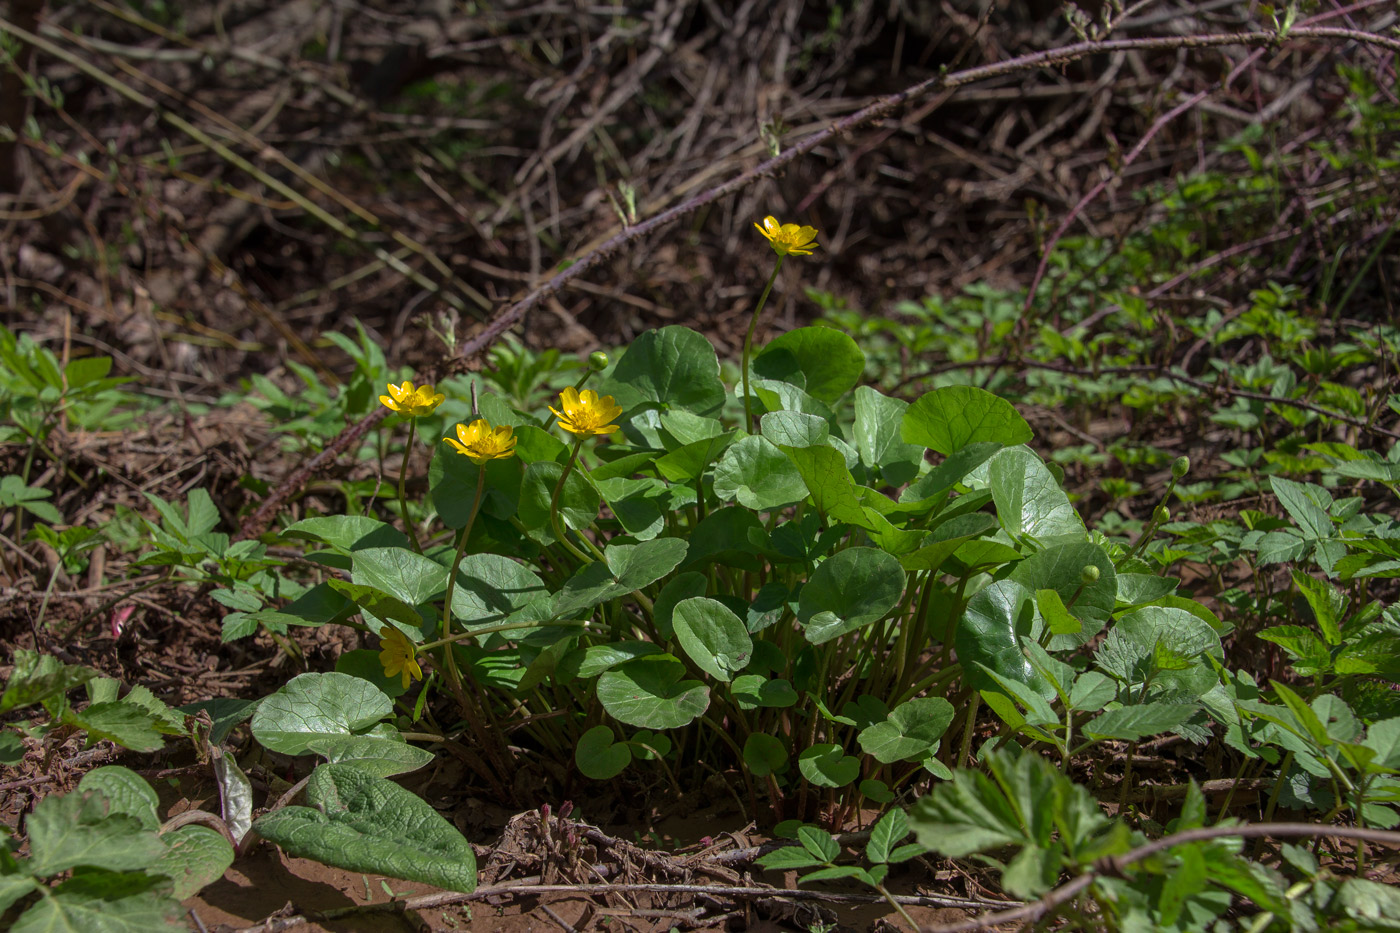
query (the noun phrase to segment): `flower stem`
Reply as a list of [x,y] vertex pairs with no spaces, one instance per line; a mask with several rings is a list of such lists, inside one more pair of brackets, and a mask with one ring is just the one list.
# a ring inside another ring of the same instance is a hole
[[398,478],[397,490],[400,512],[401,516],[415,552],[421,553],[422,549],[416,531],[414,524],[409,515],[405,493],[405,477],[414,442],[416,426],[416,418],[410,418],[408,438],[405,446]]
[[745,419],[744,424],[745,430],[751,430],[752,422],[750,395],[749,368],[753,338],[759,318],[785,258],[779,254],[774,269],[756,306],[747,330],[742,351],[741,371],[744,400]]
[[[451,640],[450,624],[452,601],[455,589],[459,567],[464,556],[465,548],[484,495],[485,487],[485,464],[478,464],[478,478],[473,505],[457,546],[449,576],[443,610],[441,632],[443,641]],[[460,689],[461,681],[451,646],[447,646],[445,652],[445,666],[452,683]]]
[[567,550],[578,560],[585,564],[593,562],[591,558],[578,549],[568,540],[560,518],[558,506],[564,485],[573,468],[582,447],[584,437],[580,436],[576,440],[569,459],[552,493],[550,508],[550,520],[556,538],[563,547]]

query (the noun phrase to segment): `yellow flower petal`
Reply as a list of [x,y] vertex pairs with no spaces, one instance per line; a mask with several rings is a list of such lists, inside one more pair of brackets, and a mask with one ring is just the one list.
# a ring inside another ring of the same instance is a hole
[[755,227],[770,241],[770,245],[779,256],[794,255],[810,255],[813,249],[819,246],[814,241],[818,231],[814,227],[798,225],[794,223],[780,224],[774,216],[766,216],[761,225],[756,223]]
[[514,454],[517,439],[513,435],[513,426],[500,426],[493,428],[485,419],[477,419],[469,425],[458,424],[456,428],[457,440],[450,437],[443,438],[460,453],[468,457],[475,463],[482,465],[490,460],[508,458]]

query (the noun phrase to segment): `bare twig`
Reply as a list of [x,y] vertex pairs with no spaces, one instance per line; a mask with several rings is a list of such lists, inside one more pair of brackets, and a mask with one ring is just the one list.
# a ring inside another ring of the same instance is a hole
[[[520,322],[530,310],[621,250],[668,225],[766,177],[833,138],[851,132],[881,118],[932,91],[944,91],[1039,68],[1062,65],[1094,55],[1134,50],[1198,49],[1231,46],[1271,47],[1281,43],[1277,33],[1266,31],[1085,41],[928,78],[896,93],[882,97],[806,137],[778,155],[655,216],[616,233],[496,315],[486,326],[459,345],[458,370]],[[284,502],[316,472],[362,437],[385,416],[385,410],[377,410],[346,429],[323,450],[278,485],[240,529],[240,539],[261,534]],[[1324,27],[1299,27],[1291,31],[1284,43],[1319,41],[1368,43],[1400,52],[1400,39],[1355,30]]]

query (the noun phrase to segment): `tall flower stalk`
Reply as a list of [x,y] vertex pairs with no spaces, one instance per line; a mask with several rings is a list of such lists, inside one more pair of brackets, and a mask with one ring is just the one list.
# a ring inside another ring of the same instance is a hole
[[[442,616],[440,640],[450,640],[452,603],[461,561],[485,492],[486,466],[490,460],[513,457],[517,441],[510,426],[492,427],[485,419],[477,419],[469,425],[461,424],[456,425],[456,438],[448,437],[444,438],[457,452],[469,458],[478,468],[475,496],[467,521],[460,534],[449,575]],[[451,646],[445,646],[445,665],[452,683],[460,688],[460,678]]]
[[622,414],[622,409],[611,395],[599,397],[595,391],[586,389],[580,392],[577,387],[567,387],[560,393],[560,402],[563,412],[550,406],[550,411],[557,417],[559,426],[576,437],[570,457],[553,491],[550,508],[550,518],[556,539],[578,560],[588,564],[592,559],[578,549],[568,540],[559,515],[559,501],[566,481],[576,463],[584,441],[589,436],[603,436],[619,430],[619,425],[611,422]]
[[389,395],[381,395],[379,399],[383,405],[409,421],[409,433],[401,463],[397,484],[397,492],[400,514],[410,538],[414,550],[421,553],[421,547],[414,524],[409,517],[405,493],[405,477],[415,438],[417,418],[432,414],[445,398],[444,394],[436,392],[431,384],[425,384],[416,388],[411,381],[405,381],[399,386],[387,384]]
[[753,339],[760,316],[787,255],[799,256],[808,255],[819,245],[814,242],[818,232],[814,227],[780,223],[775,217],[768,215],[761,224],[755,223],[755,227],[768,239],[777,257],[776,263],[751,317],[742,348],[741,372],[746,430],[753,430],[750,394],[750,365]]

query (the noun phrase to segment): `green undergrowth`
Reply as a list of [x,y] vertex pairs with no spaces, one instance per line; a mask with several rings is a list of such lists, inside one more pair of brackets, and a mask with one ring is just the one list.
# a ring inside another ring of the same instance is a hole
[[[1364,875],[1400,818],[1400,612],[1390,600],[1400,569],[1400,448],[1391,443],[1400,330],[1355,314],[1375,265],[1317,256],[1312,288],[1263,280],[1233,303],[1162,304],[1146,295],[1222,245],[1206,236],[1229,210],[1241,235],[1266,222],[1290,163],[1245,136],[1229,144],[1254,167],[1248,178],[1201,174],[1151,194],[1159,209],[1144,230],[1116,241],[1062,239],[1036,300],[985,284],[872,315],[810,290],[817,323],[744,348],[741,361],[721,360],[705,334],[671,325],[584,361],[503,341],[482,371],[416,390],[364,332],[328,337],[354,369],[339,388],[293,363],[281,381],[257,376],[227,400],[251,402],[293,457],[308,457],[384,402],[399,413],[361,440],[347,475],[293,499],[271,532],[240,540],[204,487],[125,515],[126,539],[64,522],[33,467],[63,461],[52,432],[134,418],[152,405],[98,357],[59,364],[48,349],[0,328],[5,443],[23,452],[22,469],[0,481],[0,503],[16,539],[47,544],[74,577],[102,539],[135,548],[132,570],[200,589],[224,609],[223,636],[302,658],[296,630],[339,625],[361,646],[261,697],[215,698],[181,710],[57,659],[20,655],[1,701],[0,754],[15,763],[33,743],[77,734],[144,752],[189,736],[239,803],[218,823],[232,845],[261,838],[330,864],[471,891],[477,882],[472,847],[450,823],[391,779],[450,755],[489,796],[513,805],[514,776],[527,766],[559,788],[618,786],[657,799],[683,797],[717,775],[748,815],[794,843],[764,856],[764,868],[806,870],[805,882],[850,878],[884,894],[891,867],[933,853],[986,865],[1011,897],[1043,900],[1035,919],[1088,929],[1400,929],[1400,897]],[[66,904],[132,898],[153,918],[180,889],[177,874],[126,861],[59,861],[35,828],[61,823],[100,842],[134,819],[146,860],[163,840],[108,790],[80,788],[30,816],[28,860],[0,859],[8,916],[37,924]],[[233,740],[245,736],[269,753],[302,760],[305,800],[254,816]],[[1142,745],[1171,737],[1185,744],[1174,813],[1140,805]],[[1382,112],[1326,154],[1342,169],[1387,171]],[[816,249],[809,230],[761,224],[782,265]],[[1202,779],[1231,779],[1262,788],[1258,803],[1206,805]],[[1244,822],[1287,816],[1310,823],[1267,850]],[[833,834],[881,810],[859,850],[844,850]],[[1380,211],[1364,198],[1336,209]]]

